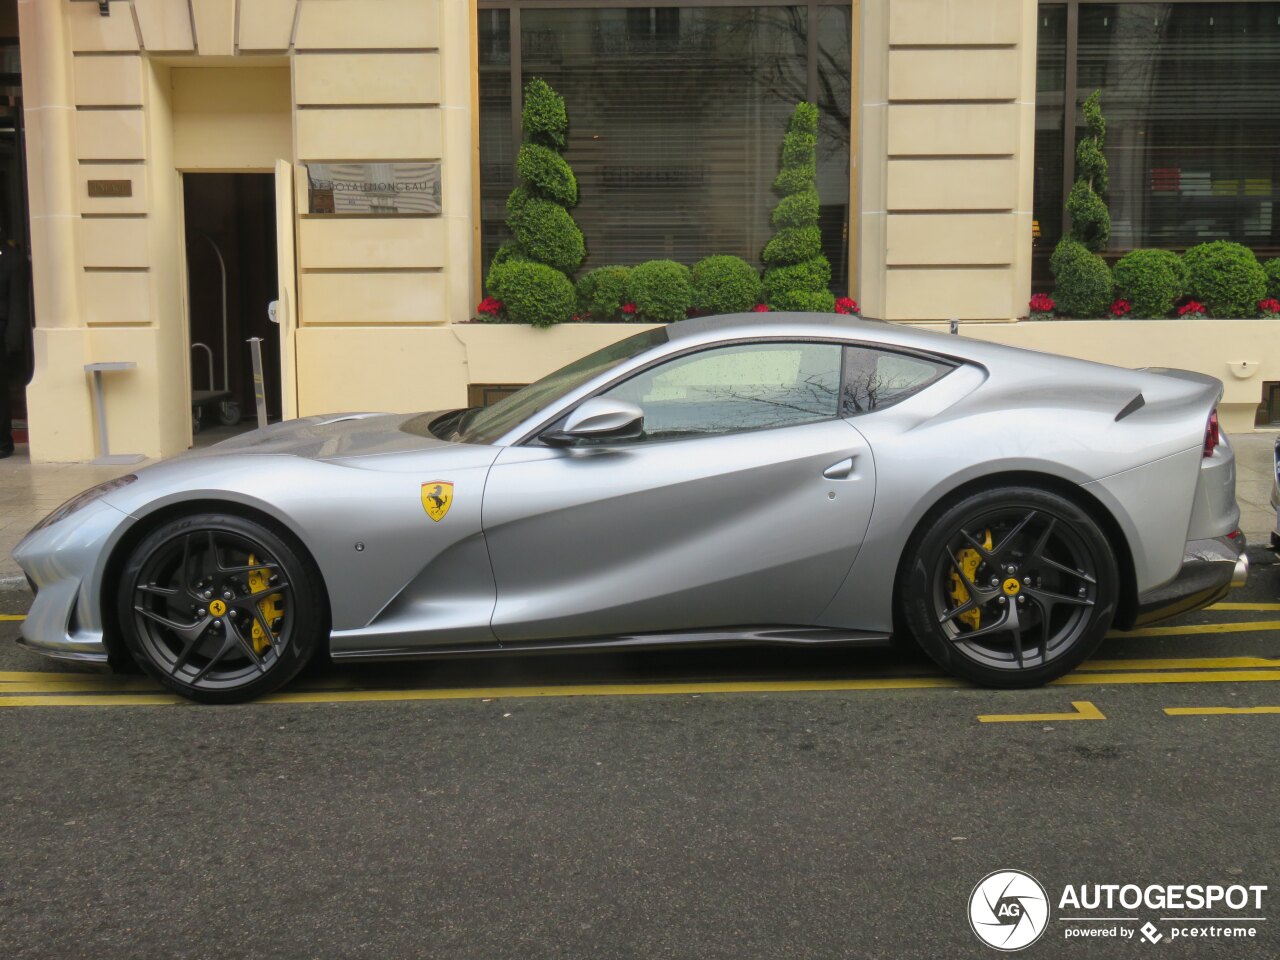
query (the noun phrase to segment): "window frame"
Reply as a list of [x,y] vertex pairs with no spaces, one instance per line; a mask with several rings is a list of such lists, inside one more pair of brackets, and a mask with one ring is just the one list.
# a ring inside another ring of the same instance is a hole
[[[509,446],[518,447],[530,446],[553,449],[540,441],[541,434],[563,423],[581,404],[603,395],[617,386],[658,366],[691,355],[712,350],[758,343],[811,343],[830,344],[841,348],[839,377],[840,391],[835,415],[830,420],[853,420],[875,414],[918,396],[940,382],[965,361],[955,358],[907,347],[889,346],[873,342],[837,337],[771,335],[739,337],[729,340],[695,344],[657,356],[602,383],[527,429],[522,426]],[[844,389],[849,369],[849,349],[858,348],[924,360],[949,368],[923,385],[897,400],[875,410],[847,414],[844,405]],[[668,438],[654,442],[670,443],[787,429],[825,422],[828,418],[798,424],[787,424],[736,431],[731,434],[713,434]]]

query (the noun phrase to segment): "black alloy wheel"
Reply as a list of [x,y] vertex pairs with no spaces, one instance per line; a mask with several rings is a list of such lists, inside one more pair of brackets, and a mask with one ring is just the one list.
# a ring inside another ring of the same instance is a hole
[[1074,669],[1097,648],[1114,618],[1118,593],[1118,568],[1113,552],[1098,524],[1074,502],[1053,492],[1028,487],[1007,487],[974,494],[942,511],[907,548],[907,566],[899,578],[900,609],[907,626],[924,651],[947,671],[988,686],[1019,687],[1041,685]]
[[209,703],[240,702],[271,692],[290,680],[310,661],[326,635],[327,607],[314,564],[301,551],[265,525],[234,515],[202,514],[171,521],[151,532],[132,552],[122,574],[117,601],[122,633],[131,654],[143,669],[167,687],[194,700]]

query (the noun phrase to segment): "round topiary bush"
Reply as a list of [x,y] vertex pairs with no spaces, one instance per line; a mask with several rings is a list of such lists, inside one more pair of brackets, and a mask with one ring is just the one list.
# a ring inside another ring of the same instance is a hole
[[1274,298],[1280,299],[1280,258],[1274,258],[1267,261],[1263,264],[1263,269],[1267,276],[1268,288],[1268,296]]
[[751,310],[759,300],[762,287],[760,277],[755,268],[739,257],[726,255],[708,257],[700,261],[691,270],[691,280],[693,296],[692,305],[695,310],[711,314],[739,313]]
[[1169,250],[1151,249],[1139,249],[1126,254],[1113,268],[1114,285],[1118,295],[1131,303],[1133,316],[1144,318],[1158,318],[1167,316],[1173,309],[1175,302],[1186,293],[1185,269],[1178,255]]
[[573,315],[575,304],[575,293],[573,284],[563,272],[545,264],[525,260],[510,259],[492,267],[486,280],[486,285],[492,295],[502,302],[507,316],[514,322],[544,327],[558,323]]
[[689,268],[670,260],[652,260],[634,267],[629,278],[630,295],[635,305],[635,320],[646,322],[674,322],[684,319],[692,304],[693,293]]
[[1254,316],[1257,311],[1257,302],[1265,298],[1267,290],[1267,274],[1251,250],[1237,243],[1219,240],[1200,244],[1186,251],[1182,260],[1186,271],[1187,291],[1195,300],[1202,302],[1212,316],[1237,318]]
[[1082,243],[1069,237],[1063,237],[1051,257],[1051,269],[1055,278],[1054,298],[1060,315],[1078,318],[1102,317],[1112,302],[1112,278],[1110,269],[1102,258],[1088,250]]
[[610,265],[597,268],[587,272],[577,281],[576,290],[579,312],[590,315],[590,319],[596,322],[611,322],[621,319],[621,308],[629,299],[629,285],[630,267]]

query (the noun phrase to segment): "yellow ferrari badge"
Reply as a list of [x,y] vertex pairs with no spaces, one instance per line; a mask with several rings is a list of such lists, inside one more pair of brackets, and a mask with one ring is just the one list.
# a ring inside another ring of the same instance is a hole
[[1010,577],[1004,581],[1002,586],[1004,593],[1009,596],[1016,596],[1020,591],[1021,585],[1016,578]]
[[432,520],[438,522],[448,513],[454,498],[452,482],[440,481],[433,481],[422,484],[421,490],[421,499],[425,511]]

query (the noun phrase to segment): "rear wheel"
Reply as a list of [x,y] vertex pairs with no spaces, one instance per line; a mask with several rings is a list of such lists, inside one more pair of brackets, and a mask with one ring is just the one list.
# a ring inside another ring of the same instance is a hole
[[1114,618],[1118,591],[1118,567],[1105,535],[1089,515],[1071,501],[1055,493],[1030,487],[1006,487],[976,493],[942,511],[908,546],[899,600],[905,622],[922,649],[946,671],[988,686],[1019,687],[1040,685],[1071,671],[1096,649]]
[[122,632],[130,652],[141,667],[168,688],[199,702],[222,703],[243,701],[268,693],[292,679],[313,656],[324,638],[327,607],[315,566],[287,541],[266,526],[238,516],[210,513],[170,521],[152,532],[134,549],[123,570],[118,599]]

